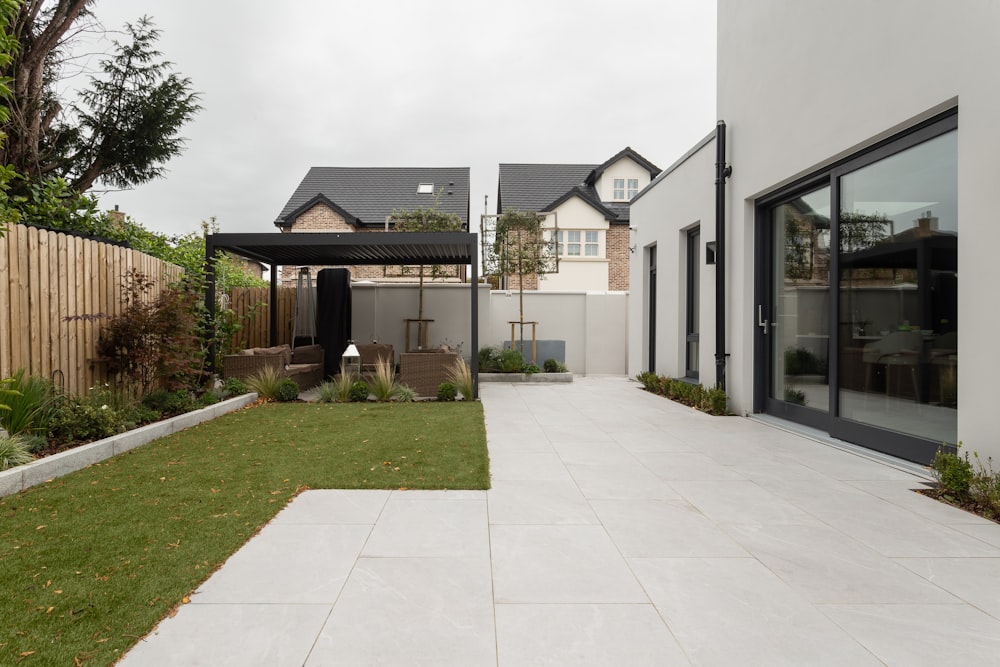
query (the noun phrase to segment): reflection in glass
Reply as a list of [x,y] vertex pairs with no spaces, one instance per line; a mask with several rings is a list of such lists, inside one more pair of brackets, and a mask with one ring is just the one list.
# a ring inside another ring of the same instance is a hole
[[825,411],[829,410],[829,372],[830,236],[830,187],[825,187],[773,208],[771,218],[775,274],[772,278],[773,332],[771,339],[772,376],[771,398]]
[[943,442],[957,442],[957,153],[956,132],[950,132],[846,175],[840,179],[839,246],[840,277],[839,372],[840,417]]

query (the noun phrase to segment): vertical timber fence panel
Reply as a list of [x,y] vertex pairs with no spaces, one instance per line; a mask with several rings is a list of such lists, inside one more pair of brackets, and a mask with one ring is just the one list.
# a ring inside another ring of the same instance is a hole
[[141,270],[156,284],[148,298],[155,298],[163,288],[180,277],[182,270],[178,267],[129,249],[94,240],[22,225],[9,225],[0,241],[0,378],[10,376],[23,369],[26,374],[49,378],[66,391],[81,394],[106,379],[103,368],[96,360],[96,348],[103,320],[81,316],[114,316],[122,313],[122,287],[126,273],[133,267]]
[[[235,335],[234,351],[245,348],[270,346],[270,287],[265,287],[232,288],[229,293],[230,307],[243,328]],[[279,287],[276,307],[278,315],[278,327],[276,344],[291,344],[296,302],[296,288]]]

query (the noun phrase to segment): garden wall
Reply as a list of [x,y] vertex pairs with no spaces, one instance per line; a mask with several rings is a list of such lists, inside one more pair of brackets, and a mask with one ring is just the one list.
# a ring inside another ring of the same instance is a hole
[[9,225],[0,241],[0,377],[7,377],[23,368],[28,374],[50,378],[70,393],[85,394],[88,388],[105,380],[100,364],[95,362],[97,337],[101,324],[101,319],[71,319],[86,315],[116,315],[122,311],[121,292],[123,276],[133,268],[143,273],[157,285],[147,297],[153,300],[163,287],[180,277],[182,269],[131,249],[94,240],[23,225]]

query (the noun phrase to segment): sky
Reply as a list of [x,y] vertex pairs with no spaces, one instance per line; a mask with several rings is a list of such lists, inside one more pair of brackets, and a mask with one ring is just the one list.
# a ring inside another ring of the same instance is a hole
[[[194,0],[96,0],[92,10],[104,28],[115,31],[147,14],[162,33],[157,47],[178,73],[190,78],[203,108],[181,132],[187,140],[184,153],[168,162],[166,176],[128,191],[94,191],[103,209],[118,207],[147,228],[166,233],[188,233],[213,216],[223,232],[266,232],[311,166],[362,167],[462,166],[471,168],[471,210],[474,227],[488,195],[489,212],[495,211],[499,163],[601,163],[628,145],[664,169],[715,128],[715,2],[711,0],[509,0],[487,3],[480,0],[296,0],[289,2]],[[96,67],[110,44],[84,40],[77,44],[77,73],[68,85]]]

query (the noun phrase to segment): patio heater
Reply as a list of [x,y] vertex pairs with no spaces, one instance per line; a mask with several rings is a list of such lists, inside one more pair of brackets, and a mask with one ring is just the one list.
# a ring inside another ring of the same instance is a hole
[[349,340],[348,345],[342,356],[342,367],[346,373],[356,376],[360,376],[361,370],[361,358],[360,353],[354,342]]

